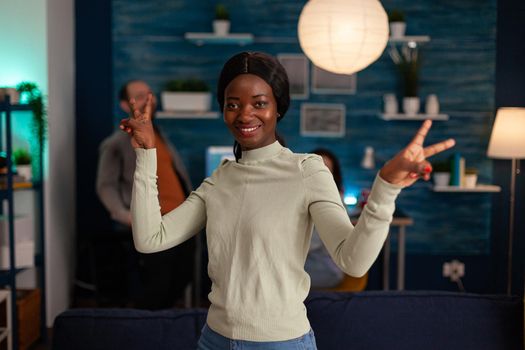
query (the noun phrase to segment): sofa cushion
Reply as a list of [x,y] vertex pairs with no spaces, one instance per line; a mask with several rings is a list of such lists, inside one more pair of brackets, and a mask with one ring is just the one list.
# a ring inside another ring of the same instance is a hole
[[405,291],[401,292],[327,293],[312,293],[306,302],[310,321],[316,337],[318,348],[324,350],[397,349],[507,349],[523,349],[523,304],[521,299],[517,297],[496,296],[441,292]]
[[58,350],[88,350],[106,349],[117,350],[140,350],[145,349],[149,350],[168,349],[195,350],[200,333],[206,318],[207,310],[199,309],[178,309],[158,311],[154,311],[127,309],[72,309],[64,312],[57,317],[54,324],[53,349]]

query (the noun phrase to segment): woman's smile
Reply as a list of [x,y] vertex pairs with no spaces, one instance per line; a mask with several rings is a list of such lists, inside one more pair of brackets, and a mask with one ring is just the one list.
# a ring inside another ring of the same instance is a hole
[[231,81],[225,90],[224,120],[230,131],[243,150],[249,150],[263,147],[271,144],[276,141],[277,105],[272,89],[265,81],[256,75],[248,74],[241,74]]

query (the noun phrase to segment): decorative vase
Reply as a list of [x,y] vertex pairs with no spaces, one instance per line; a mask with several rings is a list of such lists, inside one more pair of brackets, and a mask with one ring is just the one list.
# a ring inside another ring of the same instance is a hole
[[403,109],[404,113],[408,116],[414,116],[418,114],[420,107],[420,98],[418,97],[404,97],[403,100]]
[[463,184],[465,188],[475,188],[477,183],[477,179],[478,175],[476,174],[465,174],[464,179],[464,184]]
[[406,23],[404,22],[391,22],[389,23],[390,31],[390,37],[393,39],[397,39],[401,38],[405,36],[406,28]]
[[433,173],[433,177],[434,185],[437,187],[442,187],[449,186],[450,180],[450,173],[448,172],[435,172]]
[[425,113],[429,115],[435,115],[439,114],[439,104],[437,96],[435,94],[431,94],[427,96],[425,106]]
[[224,36],[228,35],[230,28],[230,21],[228,20],[214,20],[213,23],[214,34],[218,36]]
[[18,175],[22,176],[27,181],[31,181],[32,177],[32,167],[29,163],[28,165],[17,165],[16,167]]
[[361,167],[365,169],[374,169],[375,167],[374,151],[373,147],[369,146],[366,146],[363,158],[361,162]]
[[391,93],[383,94],[384,112],[386,114],[392,115],[398,113],[398,103],[395,94]]

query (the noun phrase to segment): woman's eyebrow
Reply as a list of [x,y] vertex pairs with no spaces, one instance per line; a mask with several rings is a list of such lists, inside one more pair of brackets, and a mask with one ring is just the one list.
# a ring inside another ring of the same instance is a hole
[[266,98],[267,95],[263,93],[260,94],[258,94],[251,97],[253,98],[257,98],[258,97],[265,96]]

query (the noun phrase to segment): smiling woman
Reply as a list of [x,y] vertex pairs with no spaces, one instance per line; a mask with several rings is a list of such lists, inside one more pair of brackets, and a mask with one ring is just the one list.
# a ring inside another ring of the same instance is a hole
[[257,148],[271,144],[276,141],[276,125],[285,115],[290,105],[289,84],[288,77],[284,68],[276,58],[262,53],[242,52],[229,59],[225,64],[219,77],[217,99],[220,107],[224,114],[224,120],[235,139],[234,152],[237,160],[241,157],[242,151]]
[[449,140],[423,148],[423,143],[431,125],[430,120],[424,123],[412,141],[383,167],[376,178],[365,207],[356,226],[351,223],[332,175],[319,155],[293,153],[276,141],[276,124],[287,112],[290,100],[288,80],[284,68],[274,57],[265,54],[242,52],[227,61],[221,72],[218,85],[218,101],[224,113],[224,121],[235,139],[235,160],[226,160],[178,207],[165,215],[161,215],[158,199],[156,170],[157,166],[156,152],[148,142],[151,137],[152,98],[150,94],[144,111],[134,108],[133,118],[123,121],[120,127],[131,135],[137,156],[131,208],[134,243],[139,252],[157,252],[179,245],[206,227],[209,258],[208,271],[213,284],[209,297],[211,305],[199,343],[199,350],[240,348],[247,349],[316,349],[315,338],[306,314],[304,301],[310,289],[310,280],[304,268],[314,224],[324,245],[339,268],[348,274],[357,277],[364,275],[378,256],[388,232],[397,196],[401,189],[414,183],[419,178],[429,179],[431,167],[426,158],[453,146],[453,141]]
[[277,113],[276,102],[271,88],[263,79],[251,74],[244,74],[237,77],[231,82],[228,85],[225,92],[226,102],[224,106],[224,120],[233,135],[243,151],[264,147],[271,144],[276,141],[276,136],[275,131],[277,119]]

